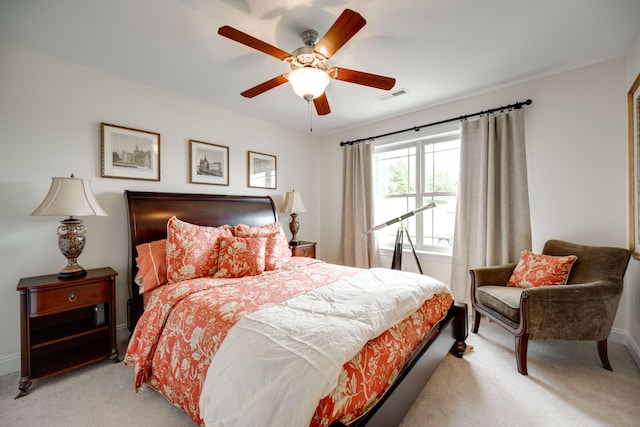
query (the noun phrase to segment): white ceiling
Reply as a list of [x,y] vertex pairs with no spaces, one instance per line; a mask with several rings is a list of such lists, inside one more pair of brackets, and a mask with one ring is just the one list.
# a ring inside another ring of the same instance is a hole
[[326,91],[332,113],[323,117],[313,116],[313,135],[322,136],[347,128],[553,73],[607,60],[627,54],[640,27],[640,0],[350,0],[305,1],[296,0],[0,0],[0,39],[46,53],[79,64],[199,100],[302,132],[309,131],[307,103],[295,95],[288,83],[251,99],[242,98],[239,93],[289,70],[287,65],[272,57],[217,35],[217,28],[229,25],[288,52],[303,45],[299,35],[305,29],[315,29],[321,37],[345,8],[357,11],[367,20],[367,25],[331,58],[329,64],[397,78],[395,90],[405,88],[408,94],[382,101],[377,99],[385,91],[333,80]]

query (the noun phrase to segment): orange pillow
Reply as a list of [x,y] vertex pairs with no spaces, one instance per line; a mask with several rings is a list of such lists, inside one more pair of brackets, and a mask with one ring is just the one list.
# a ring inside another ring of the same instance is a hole
[[268,237],[222,237],[219,239],[220,247],[218,263],[218,269],[213,277],[224,278],[233,278],[260,275],[265,269],[265,252]]
[[226,225],[218,227],[211,227],[201,226],[182,221],[174,216],[167,222],[167,273],[168,283],[172,283],[193,278],[213,276],[217,270],[219,250],[219,237],[233,237],[233,227]]
[[564,285],[566,284],[572,267],[577,258],[575,255],[559,256],[554,256],[539,254],[535,254],[525,249],[521,254],[520,258],[510,278],[507,283],[507,286],[526,288],[543,286]]
[[243,224],[236,225],[234,229],[235,235],[239,237],[267,237],[266,256],[265,270],[275,270],[281,267],[284,262],[292,257],[291,251],[289,246],[288,241],[281,224],[278,221],[271,224],[260,226],[251,226]]
[[167,283],[166,243],[166,239],[141,244],[136,246],[137,255],[136,262],[139,270],[134,281],[140,286],[140,293],[148,292]]

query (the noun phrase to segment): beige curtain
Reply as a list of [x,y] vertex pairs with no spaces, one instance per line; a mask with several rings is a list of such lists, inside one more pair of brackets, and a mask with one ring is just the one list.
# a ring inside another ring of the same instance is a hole
[[494,265],[517,261],[522,250],[531,248],[531,233],[524,134],[524,111],[519,109],[510,112],[484,116],[476,120],[463,121],[461,129],[460,177],[458,189],[458,202],[454,237],[451,285],[456,300],[469,302],[470,281],[469,268]]
[[376,242],[375,233],[363,234],[373,226],[374,213],[373,172],[373,146],[369,143],[344,145],[343,169],[342,228],[340,250],[340,257],[342,264],[355,267],[368,268],[380,266],[379,255]]

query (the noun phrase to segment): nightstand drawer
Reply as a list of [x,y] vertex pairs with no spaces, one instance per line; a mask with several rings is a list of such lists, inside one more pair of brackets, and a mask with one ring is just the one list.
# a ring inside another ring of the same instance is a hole
[[312,242],[300,242],[300,245],[294,245],[290,246],[293,256],[300,257],[305,257],[316,258],[316,243]]
[[35,317],[99,304],[110,300],[110,286],[108,282],[103,281],[99,282],[35,292],[29,292],[30,308],[29,315]]

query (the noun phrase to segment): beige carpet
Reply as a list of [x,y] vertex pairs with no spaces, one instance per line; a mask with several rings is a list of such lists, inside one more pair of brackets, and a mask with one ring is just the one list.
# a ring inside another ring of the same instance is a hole
[[586,426],[640,426],[640,371],[624,346],[609,343],[609,358],[614,372],[601,368],[595,342],[530,341],[528,353],[528,376],[519,375],[516,368],[513,336],[496,324],[483,319],[478,334],[470,333],[468,341],[475,349],[460,359],[447,355],[403,421],[401,427],[434,426],[545,426],[581,427]]
[[[447,356],[403,422],[401,427],[445,426],[640,426],[640,371],[623,346],[610,344],[609,354],[614,373],[600,368],[595,343],[571,342],[531,342],[529,350],[529,376],[522,376],[516,372],[513,350],[513,337],[496,325],[483,320],[479,334],[470,334],[468,341],[475,348],[462,359]],[[195,425],[186,414],[170,404],[154,391],[146,387],[136,394],[132,386],[132,370],[120,363],[103,362],[60,376],[34,383],[28,396],[15,400],[19,378],[18,372],[0,378],[0,426],[86,427],[117,426],[191,427]]]

